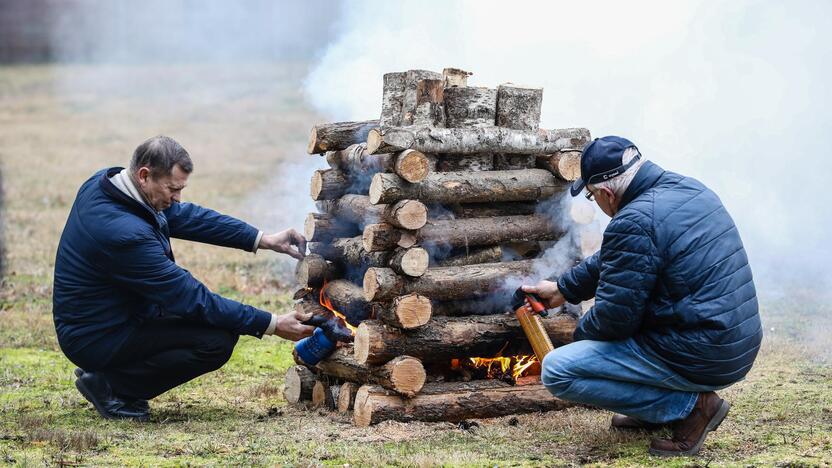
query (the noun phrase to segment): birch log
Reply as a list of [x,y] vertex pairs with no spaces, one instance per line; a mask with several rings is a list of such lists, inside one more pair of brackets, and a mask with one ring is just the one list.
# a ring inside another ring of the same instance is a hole
[[582,148],[590,139],[589,130],[582,128],[573,128],[549,130],[525,131],[493,126],[494,127],[462,128],[413,127],[385,127],[371,130],[367,138],[367,149],[371,154],[395,152],[407,149],[413,149],[432,154],[446,153],[463,154],[484,153],[488,152],[512,154],[548,154],[567,149]]
[[323,153],[327,151],[340,150],[345,149],[351,145],[358,143],[365,142],[369,131],[379,126],[379,120],[369,120],[367,121],[355,121],[316,125],[312,128],[307,150],[309,154],[314,154]]
[[394,174],[376,174],[370,184],[369,193],[371,204],[386,204],[405,199],[418,199],[424,202],[439,203],[466,203],[527,201],[548,198],[562,191],[569,185],[555,178],[551,173],[541,169],[530,169],[519,171],[448,172],[431,174],[423,181],[413,184],[407,183]]

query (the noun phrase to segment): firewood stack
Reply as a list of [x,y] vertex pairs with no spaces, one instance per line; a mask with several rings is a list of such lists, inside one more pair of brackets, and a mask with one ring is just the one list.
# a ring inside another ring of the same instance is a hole
[[[495,88],[467,87],[469,72],[446,68],[443,73],[421,70],[384,74],[381,119],[318,125],[312,129],[308,153],[325,155],[330,168],[313,173],[310,192],[320,212],[309,214],[304,228],[311,253],[297,265],[296,277],[302,288],[296,308],[314,314],[313,322],[343,343],[329,357],[310,367],[301,361],[287,371],[285,395],[289,403],[311,402],[343,413],[353,410],[354,424],[364,426],[386,420],[454,421],[562,408],[566,404],[552,397],[539,382],[539,366],[510,307],[511,294],[522,280],[540,280],[535,258],[565,235],[570,248],[558,260],[564,264],[576,261],[595,241],[582,238],[576,225],[592,221],[592,212],[571,210],[567,186],[579,176],[580,148],[591,139],[588,129],[539,129],[542,89],[505,84]],[[570,342],[575,325],[574,314],[554,313],[543,321],[555,346]]]

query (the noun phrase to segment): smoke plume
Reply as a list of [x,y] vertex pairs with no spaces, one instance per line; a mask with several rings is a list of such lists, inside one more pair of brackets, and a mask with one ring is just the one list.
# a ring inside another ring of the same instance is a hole
[[[595,137],[615,133],[635,141],[645,156],[669,170],[695,177],[714,189],[735,219],[746,246],[761,295],[785,294],[796,285],[827,291],[832,283],[825,267],[832,255],[826,236],[832,226],[832,215],[822,193],[831,165],[824,138],[832,130],[829,115],[832,37],[826,18],[832,14],[832,4],[823,2],[756,2],[748,1],[728,2],[518,2],[512,3],[480,1],[402,3],[374,1],[351,2],[341,21],[345,27],[305,82],[310,100],[333,119],[354,120],[374,118],[380,113],[382,73],[417,68],[439,70],[450,65],[475,72],[469,83],[490,87],[506,81],[545,88],[541,126],[549,128],[581,126],[589,128]],[[367,18],[384,18],[368,25]]]

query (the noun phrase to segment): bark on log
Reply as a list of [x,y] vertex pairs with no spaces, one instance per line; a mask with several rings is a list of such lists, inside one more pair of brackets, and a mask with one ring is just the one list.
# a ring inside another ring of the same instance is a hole
[[334,240],[330,243],[309,243],[310,252],[320,255],[327,260],[339,265],[357,267],[384,266],[388,264],[391,252],[368,252],[363,249],[361,235],[353,238],[339,239]]
[[[449,362],[453,358],[478,357],[493,357],[502,352],[503,356],[513,355],[529,349],[527,340],[520,324],[512,313],[499,315],[458,317],[434,317],[426,324],[418,328],[404,332],[392,327],[386,327],[377,320],[367,320],[359,326],[355,336],[354,345],[355,358],[359,363],[380,364],[400,355],[414,356],[424,362]],[[567,315],[555,315],[541,320],[555,346],[572,342],[572,337],[576,324],[576,319]]]
[[[538,205],[536,201],[521,201],[519,202],[479,203],[456,204],[446,205],[439,208],[432,206],[429,210],[429,217],[433,219],[437,219],[448,218],[441,215],[449,212],[452,216],[451,219],[462,218],[479,218],[499,216],[528,215],[536,213]],[[441,213],[443,208],[446,213]]]
[[454,422],[467,419],[496,417],[514,414],[531,413],[563,409],[573,404],[553,397],[542,384],[515,386],[494,379],[468,382],[432,383],[426,384],[421,393],[412,399],[405,399],[378,386],[365,385],[358,390],[354,405],[354,422],[356,426],[363,427],[389,420],[402,421],[449,421]]
[[446,118],[445,123],[447,127],[463,128],[490,127],[495,126],[497,105],[497,90],[483,87],[450,87],[445,90],[445,108]]
[[408,149],[413,149],[432,154],[447,153],[462,154],[485,153],[489,152],[511,154],[548,154],[567,149],[581,148],[591,139],[588,129],[581,128],[529,131],[516,130],[502,127],[491,127],[463,128],[410,127],[385,127],[371,130],[367,138],[367,149],[371,154],[396,152]]
[[324,170],[318,170],[313,173],[312,179],[310,185],[310,195],[314,201],[336,199],[348,193],[366,193],[369,186],[369,178],[350,179],[344,172],[334,169],[326,169]]
[[396,273],[412,277],[419,277],[423,275],[429,266],[429,253],[423,248],[414,246],[410,248],[399,248],[393,253],[390,259],[389,265]]
[[418,97],[418,85],[421,80],[440,80],[443,76],[436,72],[425,70],[408,70],[405,75],[404,80],[404,90],[401,117],[401,125],[406,126],[413,125],[415,120]]
[[580,178],[580,167],[581,151],[562,151],[547,155],[536,156],[536,167],[547,170],[557,177],[565,181],[573,181]]
[[341,386],[337,403],[337,411],[340,413],[347,413],[353,409],[356,394],[359,387],[359,384],[352,382],[344,382]]
[[548,198],[562,191],[569,185],[557,179],[545,170],[536,169],[517,171],[450,172],[430,174],[425,180],[411,185],[396,175],[379,173],[374,176],[369,189],[370,203],[379,204],[391,203],[404,199],[418,199],[423,202],[452,203],[506,202],[536,200]]
[[305,401],[311,400],[312,396],[313,387],[317,379],[314,373],[305,366],[296,365],[289,368],[285,376],[284,390],[283,395],[287,402],[291,404],[296,404]]
[[446,88],[453,87],[463,87],[467,86],[467,82],[468,78],[472,75],[472,73],[460,69],[454,68],[445,68],[442,73]]
[[529,241],[556,240],[563,236],[567,229],[559,220],[543,215],[523,215],[519,216],[506,216],[486,218],[467,218],[452,220],[442,220],[430,221],[417,232],[417,242],[426,246],[461,247],[470,246],[492,245],[515,241]]
[[324,206],[325,211],[343,221],[354,224],[363,229],[366,225],[384,222],[403,229],[419,229],[424,225],[427,219],[427,209],[424,204],[416,200],[402,200],[390,205],[381,204],[377,205],[370,203],[369,197],[365,195],[348,194],[338,199],[325,201]]
[[539,126],[543,94],[543,88],[524,88],[509,84],[498,85],[497,97],[496,125],[517,130],[537,130]]
[[423,365],[418,359],[408,356],[398,356],[379,366],[357,363],[352,348],[344,347],[338,349],[326,359],[318,363],[317,368],[321,374],[349,381],[361,383],[374,383],[403,395],[411,397],[420,391],[426,380],[426,375]]
[[398,247],[408,248],[416,244],[416,235],[414,231],[403,230],[386,223],[379,223],[365,226],[362,238],[363,246],[364,250],[371,252],[392,250]]
[[378,128],[379,124],[379,120],[369,120],[367,121],[355,121],[316,125],[312,128],[307,150],[309,154],[316,154],[323,153],[327,151],[342,150],[354,144],[365,142],[369,131],[374,128]]
[[295,270],[295,277],[299,286],[304,287],[312,287],[317,288],[323,285],[324,281],[329,281],[339,276],[340,272],[338,268],[335,264],[328,262],[320,255],[312,253],[307,255],[302,259],[298,263]]
[[461,254],[440,260],[437,262],[436,266],[442,267],[461,266],[485,263],[497,263],[501,261],[503,254],[501,246],[497,245],[476,249],[472,249]]
[[444,98],[444,79],[424,79],[417,82],[416,95],[416,103],[412,125],[420,126],[430,126],[443,127],[445,123]]
[[346,222],[326,213],[309,213],[304,224],[304,233],[308,242],[326,242],[336,238],[353,237],[361,233],[358,226],[352,223]]
[[454,267],[441,267],[429,268],[420,278],[408,279],[395,273],[391,268],[369,268],[364,277],[364,296],[367,301],[386,301],[408,293],[417,293],[439,301],[465,299],[491,294],[499,291],[514,277],[519,279],[531,274],[533,269],[532,260],[483,264]]
[[482,153],[484,154],[439,156],[436,163],[436,170],[440,172],[471,171],[489,171],[494,169],[494,155],[490,153]]
[[498,170],[520,170],[524,169],[535,168],[537,163],[537,157],[534,155],[506,154],[494,155],[494,167]]
[[404,95],[406,72],[384,73],[383,80],[383,92],[382,111],[380,121],[380,126],[397,126],[401,125],[402,107],[404,99]]
[[366,143],[352,145],[343,150],[328,152],[326,155],[326,159],[331,168],[340,170],[346,173],[358,175],[365,174],[369,176],[378,172],[392,172],[394,169],[395,153],[369,154],[366,150]]
[[417,182],[423,179],[436,168],[436,158],[415,150],[407,150],[397,153],[369,154],[366,150],[366,144],[358,144],[346,149],[327,153],[327,161],[331,168],[336,169],[348,175],[352,179],[368,179],[378,172],[395,172],[401,177],[411,182]]
[[485,298],[456,301],[433,302],[432,317],[439,317],[487,316],[500,314],[513,313],[511,294],[504,294]]
[[370,316],[372,309],[368,302],[364,298],[363,292],[361,287],[347,280],[335,280],[327,283],[323,290],[323,295],[329,299],[333,308],[346,317],[347,322],[354,326],[356,326]]
[[409,294],[404,296],[396,297],[390,305],[381,305],[375,308],[375,316],[387,325],[398,328],[405,329],[409,329],[416,328],[425,324],[429,321],[432,315],[433,306],[429,298],[418,294]]

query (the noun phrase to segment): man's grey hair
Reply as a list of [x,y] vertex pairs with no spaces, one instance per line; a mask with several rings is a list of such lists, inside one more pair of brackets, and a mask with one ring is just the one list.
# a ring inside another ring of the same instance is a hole
[[[588,185],[588,187],[594,189],[607,188],[613,192],[617,197],[621,197],[627,189],[641,166],[646,162],[646,158],[642,157],[622,174],[605,181]],[[626,165],[633,160],[640,152],[634,147],[630,147],[625,150],[622,156],[622,165]]]
[[193,164],[187,151],[178,142],[167,136],[160,135],[151,138],[145,141],[136,148],[132,157],[130,164],[130,172],[134,174],[142,167],[148,167],[153,178],[163,177],[171,174],[173,167],[178,165],[184,172],[190,174],[193,169]]

